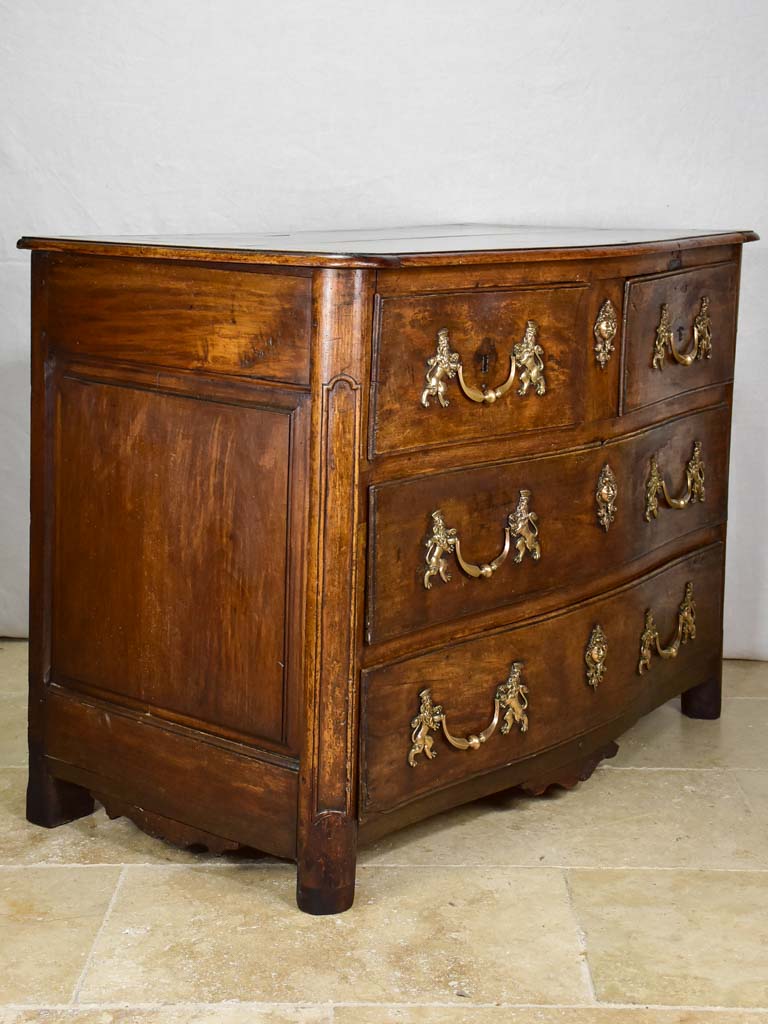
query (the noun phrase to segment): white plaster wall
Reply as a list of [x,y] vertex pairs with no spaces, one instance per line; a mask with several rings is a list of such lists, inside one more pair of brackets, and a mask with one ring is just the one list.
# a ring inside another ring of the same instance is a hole
[[[767,5],[764,0],[539,0],[322,0],[0,0],[0,634],[23,635],[26,629],[28,406],[28,255],[13,248],[19,235],[269,230],[465,221],[609,226],[755,228],[768,236]],[[768,658],[768,461],[764,410],[768,401],[766,244],[756,242],[745,249],[734,418],[725,647],[729,655]]]

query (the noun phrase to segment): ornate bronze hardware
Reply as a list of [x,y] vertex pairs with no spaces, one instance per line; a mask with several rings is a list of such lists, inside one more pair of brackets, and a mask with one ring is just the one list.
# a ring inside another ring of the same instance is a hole
[[[708,296],[702,296],[700,300],[700,309],[693,321],[690,347],[687,352],[681,352],[676,346],[667,302],[661,305],[659,323],[657,327],[653,350],[652,365],[654,369],[663,370],[667,351],[679,365],[690,366],[695,361],[704,358],[710,359],[712,352],[712,333],[709,306],[710,301]],[[683,328],[680,328],[679,335],[682,342]]]
[[421,396],[421,405],[428,408],[430,396],[436,398],[442,407],[448,407],[447,381],[458,378],[459,385],[465,396],[476,403],[491,404],[501,398],[511,389],[518,371],[520,384],[518,394],[524,397],[532,386],[537,395],[543,395],[546,390],[543,349],[537,340],[538,326],[534,320],[528,320],[522,340],[513,346],[508,377],[502,384],[495,388],[484,386],[479,389],[466,383],[461,358],[457,352],[451,350],[448,328],[442,328],[438,331],[436,353],[427,359],[426,383]]
[[675,635],[666,647],[661,644],[658,630],[651,608],[645,611],[645,624],[640,641],[640,656],[638,664],[638,673],[641,674],[651,667],[651,660],[654,650],[663,659],[672,659],[677,657],[681,646],[696,638],[695,604],[693,600],[693,584],[690,580],[685,586],[684,598],[679,607],[677,625]]
[[438,755],[434,748],[434,741],[430,733],[441,728],[447,741],[455,748],[461,750],[477,750],[493,735],[503,715],[500,733],[506,736],[516,725],[522,734],[528,731],[528,689],[522,681],[521,674],[524,666],[522,662],[513,662],[507,680],[497,686],[494,699],[494,709],[491,721],[481,732],[464,737],[454,736],[450,731],[442,705],[437,705],[433,702],[429,688],[419,691],[420,705],[418,714],[411,720],[411,746],[408,756],[408,764],[416,768],[418,755],[422,753],[429,759],[433,759]]
[[600,524],[607,532],[615,518],[617,507],[616,502],[618,491],[615,475],[607,462],[599,475],[596,491],[597,517]]
[[693,452],[685,468],[686,486],[685,492],[679,497],[672,497],[659,468],[657,454],[651,455],[649,475],[646,482],[646,503],[644,517],[648,522],[658,517],[659,507],[659,495],[661,494],[669,507],[675,509],[683,509],[689,504],[705,501],[705,469],[702,454],[702,443],[696,439],[693,445]]
[[605,672],[608,647],[606,633],[598,623],[592,630],[585,652],[586,674],[587,684],[596,690],[598,686],[603,680]]
[[514,537],[516,553],[514,561],[519,564],[527,553],[536,561],[541,557],[541,547],[539,539],[538,516],[530,508],[531,491],[520,490],[518,503],[515,511],[509,514],[504,529],[504,543],[501,551],[491,562],[478,564],[467,561],[462,554],[457,529],[447,527],[441,510],[434,510],[431,515],[431,533],[425,543],[427,550],[425,559],[426,565],[423,580],[425,589],[432,589],[432,579],[437,575],[445,584],[450,581],[451,575],[448,571],[448,556],[454,554],[461,569],[472,578],[490,578],[508,557]]
[[594,349],[596,359],[602,370],[606,366],[614,350],[613,342],[618,328],[618,318],[616,309],[610,299],[605,299],[598,313],[594,324],[593,333],[595,340]]

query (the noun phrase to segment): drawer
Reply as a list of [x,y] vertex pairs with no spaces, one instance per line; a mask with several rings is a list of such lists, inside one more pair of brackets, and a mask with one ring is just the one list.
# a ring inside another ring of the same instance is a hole
[[584,418],[589,384],[587,357],[593,358],[591,326],[586,324],[586,286],[578,283],[559,286],[387,297],[378,299],[374,351],[373,453],[381,454],[553,427],[564,427]]
[[637,703],[647,707],[650,688],[662,699],[706,680],[717,671],[721,649],[721,604],[723,545],[718,543],[607,595],[531,623],[441,649],[363,674],[361,721],[362,747],[362,816],[388,809],[467,778],[522,760],[612,721]]
[[623,411],[628,412],[685,392],[730,380],[733,375],[738,286],[738,266],[734,261],[690,270],[639,277],[627,281],[625,291]]
[[53,348],[82,356],[226,374],[307,385],[309,381],[309,356],[311,317],[311,277],[304,275],[279,274],[134,259],[52,257],[44,275],[48,299],[48,331]]
[[371,487],[369,535],[371,539],[367,617],[367,640],[374,642],[521,601],[535,595],[594,580],[692,532],[722,523],[726,518],[729,409],[723,404],[608,443],[563,454],[485,465]]

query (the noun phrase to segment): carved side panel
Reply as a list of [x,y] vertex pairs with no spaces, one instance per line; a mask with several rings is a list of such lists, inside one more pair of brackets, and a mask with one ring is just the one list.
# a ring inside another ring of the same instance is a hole
[[[354,538],[358,516],[358,461],[348,456],[359,450],[360,416],[360,384],[347,375],[339,375],[323,387],[322,489],[324,502],[322,548],[318,550],[320,613],[316,621],[319,664],[319,722],[326,727],[317,750],[318,760],[315,787],[315,810],[354,813],[353,797],[345,769],[353,756],[354,738],[356,605],[357,562],[350,550],[350,541]],[[349,609],[347,629],[344,612]]]

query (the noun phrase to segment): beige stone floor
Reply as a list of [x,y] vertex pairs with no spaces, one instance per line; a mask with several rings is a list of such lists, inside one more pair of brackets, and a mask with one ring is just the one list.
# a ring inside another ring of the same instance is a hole
[[110,822],[102,812],[50,832],[27,824],[23,817],[26,644],[0,640],[0,1024],[40,1021],[49,1024],[435,1024],[768,1024],[768,663],[726,663],[726,705],[720,722],[690,722],[671,704],[660,708],[624,737],[619,755],[579,788],[537,799],[507,794],[456,810],[393,836],[362,852],[355,907],[343,916],[313,919],[295,910],[293,866],[273,861],[237,861],[190,854],[145,836],[126,820]]

